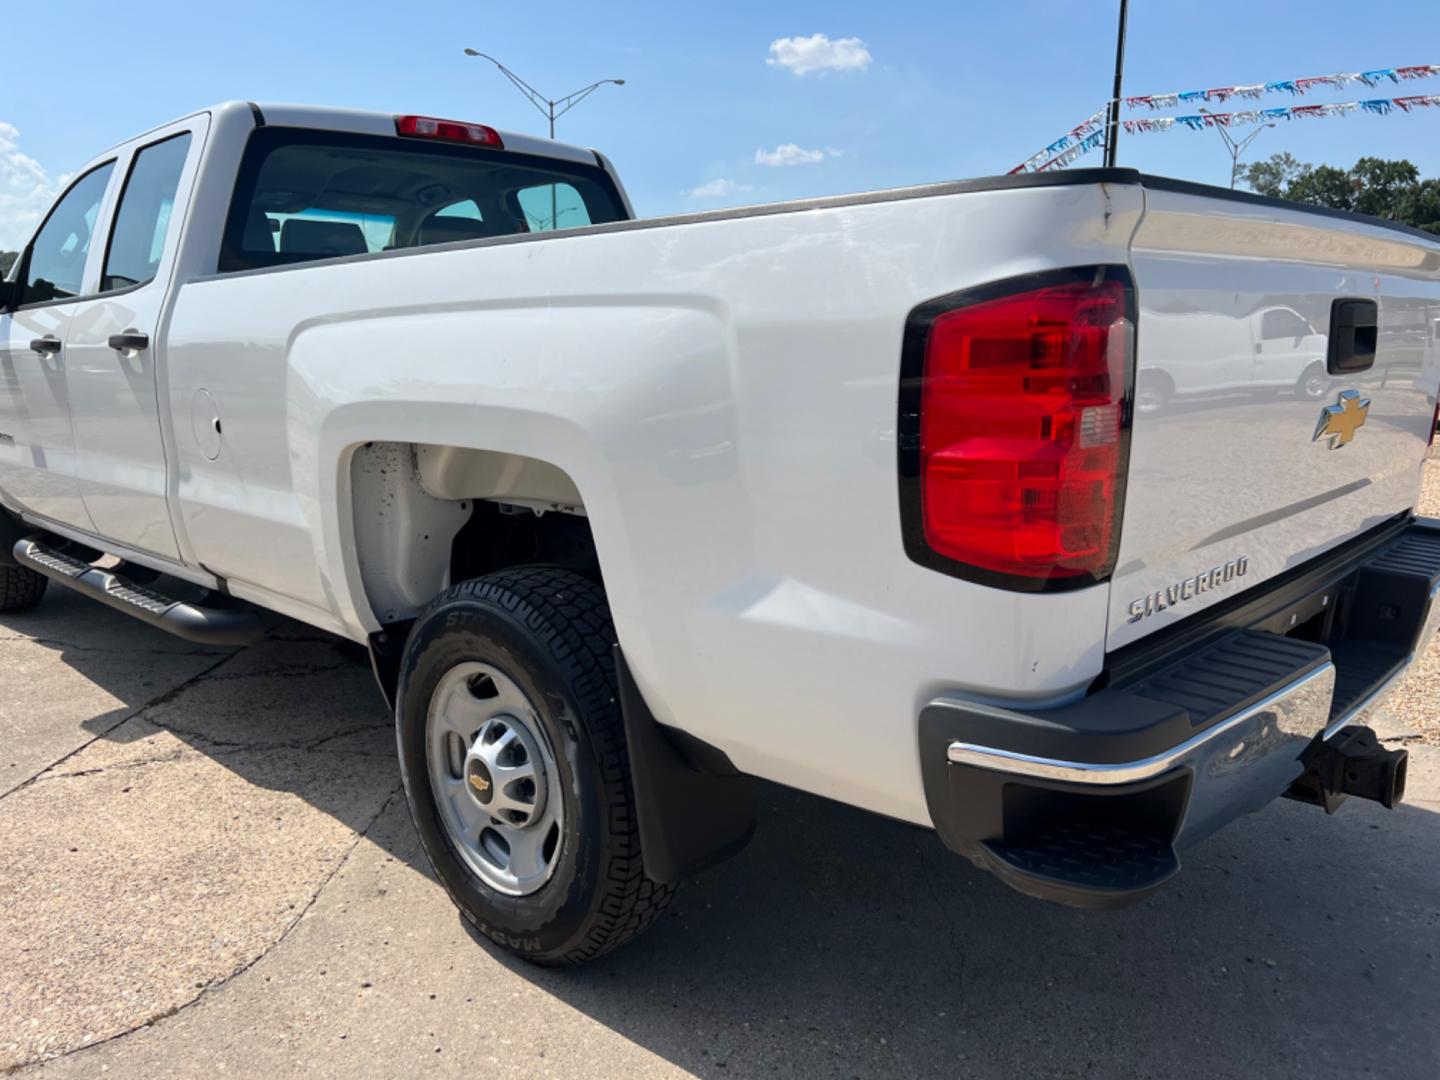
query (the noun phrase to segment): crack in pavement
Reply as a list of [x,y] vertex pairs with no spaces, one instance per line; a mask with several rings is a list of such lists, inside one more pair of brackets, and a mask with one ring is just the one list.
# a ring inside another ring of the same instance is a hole
[[56,780],[80,778],[101,774],[111,771],[145,768],[151,765],[172,763],[183,758],[189,748],[183,747],[160,756],[69,772],[53,772],[48,770],[36,778],[35,784],[52,782]]
[[[277,751],[315,752],[331,741],[369,732],[389,732],[390,722],[358,725],[307,740],[278,742],[227,740],[198,731],[160,722],[137,714],[128,719],[141,719],[159,731],[167,732],[185,740],[190,744],[161,755],[70,772],[55,772],[56,767],[70,756],[48,766],[21,786],[92,776],[115,770],[144,768],[151,765],[174,763],[193,751],[215,757],[238,753],[269,753]],[[363,750],[343,750],[331,749],[326,752],[333,755],[379,758],[391,756],[388,750],[382,753]]]
[[282,679],[308,677],[338,671],[356,669],[359,665],[351,660],[338,664],[325,666],[283,665],[274,669],[228,673],[216,676],[209,681],[239,681],[253,679],[277,678]]
[[[241,672],[214,675],[226,662],[242,654],[245,650],[214,651],[201,650],[188,652],[163,652],[171,656],[218,656],[216,662],[125,714],[58,759],[0,793],[1,801],[41,780],[87,775],[99,770],[88,770],[51,777],[46,776],[63,763],[132,720],[143,719],[158,729],[168,731],[182,738],[195,740],[221,750],[315,750],[326,742],[366,731],[389,728],[389,723],[364,725],[308,740],[279,742],[255,742],[223,739],[148,718],[147,713],[174,700],[181,692],[203,681],[220,682],[267,678],[300,678],[348,669],[356,666],[354,661],[346,659],[339,663],[318,667],[287,665],[269,671]],[[17,636],[0,639],[48,644],[46,639]],[[139,651],[94,649],[100,651],[118,653]],[[344,753],[372,756],[362,751],[349,751]]]
[[[149,719],[147,723],[159,730],[168,732],[186,740],[191,740],[219,750],[264,751],[286,750],[307,751],[317,750],[327,742],[370,731],[389,731],[391,722],[364,724],[304,740],[276,741],[225,739],[197,730]],[[345,753],[331,750],[332,753]]]
[[18,635],[0,635],[0,642],[20,642],[77,652],[134,655],[138,656],[153,655],[178,657],[187,656],[227,656],[232,654],[235,650],[199,649],[169,649],[151,648],[147,649],[128,647],[117,648],[66,641],[59,639]]
[[183,1003],[155,1013],[130,1027],[91,1044],[17,1063],[4,1069],[2,1074],[7,1076],[53,1061],[90,1051],[125,1038],[139,1031],[156,1025],[192,1007],[247,972],[282,944],[314,906],[324,891],[347,864],[360,844],[402,791],[403,784],[393,786],[378,809],[355,835],[352,841],[335,865],[318,883],[305,903],[271,943],[264,947],[252,958],[230,973],[206,983],[195,996]]
[[4,800],[17,792],[27,788],[47,773],[64,763],[129,721],[143,717],[147,711],[168,703],[186,689],[241,653],[231,652],[220,657],[215,663],[160,694],[120,717],[56,760],[17,784],[0,793],[0,800]]
[[[362,731],[383,729],[376,727],[359,729],[321,738],[310,744],[244,744],[202,739],[196,739],[209,747],[203,750],[188,745],[163,755],[68,772],[54,772],[48,769],[33,780],[34,785],[56,781],[89,777],[115,771],[141,769],[156,765],[176,763],[195,753],[217,760],[237,754],[255,753],[266,754],[279,750],[314,751],[327,740]],[[388,750],[381,752],[362,750],[332,750],[326,753],[335,756],[389,759],[393,754]]]

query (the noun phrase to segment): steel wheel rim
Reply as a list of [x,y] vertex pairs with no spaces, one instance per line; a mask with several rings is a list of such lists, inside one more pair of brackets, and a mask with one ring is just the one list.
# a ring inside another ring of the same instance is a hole
[[429,704],[426,733],[428,775],[441,822],[450,843],[468,867],[490,888],[507,895],[522,896],[537,892],[553,875],[560,853],[565,814],[555,758],[533,705],[514,680],[493,665],[471,660],[451,668],[439,682]]

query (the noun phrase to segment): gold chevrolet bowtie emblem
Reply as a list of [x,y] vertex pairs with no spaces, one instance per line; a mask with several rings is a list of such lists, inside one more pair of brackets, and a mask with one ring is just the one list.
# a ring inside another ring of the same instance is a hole
[[1312,441],[1329,438],[1332,449],[1343,447],[1353,439],[1357,430],[1365,424],[1370,403],[1370,399],[1362,399],[1357,390],[1344,390],[1339,393],[1337,404],[1325,406],[1322,410]]
[[474,788],[482,795],[489,791],[491,785],[489,781],[473,773],[469,777],[469,781]]

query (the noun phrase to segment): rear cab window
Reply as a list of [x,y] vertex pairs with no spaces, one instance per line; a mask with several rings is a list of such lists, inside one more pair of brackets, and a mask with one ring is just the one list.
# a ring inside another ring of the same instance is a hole
[[222,273],[301,264],[312,261],[469,240],[580,227],[625,219],[625,208],[611,178],[598,167],[481,146],[297,128],[267,127],[255,130],[247,144],[225,228],[218,270]]

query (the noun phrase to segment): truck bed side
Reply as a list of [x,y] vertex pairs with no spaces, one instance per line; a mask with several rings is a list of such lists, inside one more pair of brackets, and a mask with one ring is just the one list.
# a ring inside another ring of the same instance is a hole
[[[627,223],[546,238],[518,238],[196,280],[180,288],[169,330],[168,394],[178,432],[191,430],[190,404],[203,389],[224,415],[226,453],[213,462],[184,434],[177,439],[179,528],[195,560],[228,579],[233,592],[358,638],[406,612],[378,611],[369,598],[358,525],[384,508],[357,499],[352,463],[365,444],[457,446],[519,455],[553,464],[574,482],[593,532],[622,647],[656,715],[722,748],[740,768],[920,823],[926,820],[913,735],[917,704],[945,685],[983,696],[1061,697],[1081,691],[1102,667],[1107,586],[1055,596],[1017,595],[938,575],[905,557],[896,505],[896,403],[899,343],[908,312],[920,301],[997,278],[1065,266],[1123,262],[1142,207],[1138,186],[1106,183],[1034,187],[963,185],[924,194],[658,224]],[[417,568],[440,581],[447,565]]]

